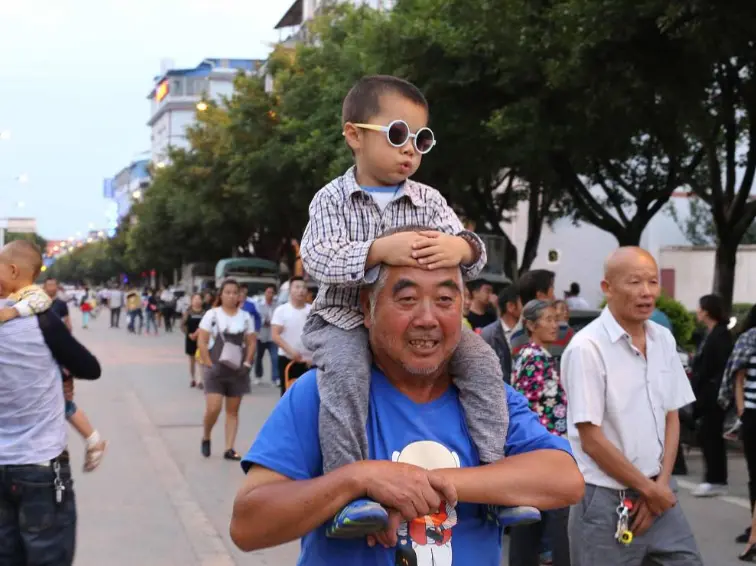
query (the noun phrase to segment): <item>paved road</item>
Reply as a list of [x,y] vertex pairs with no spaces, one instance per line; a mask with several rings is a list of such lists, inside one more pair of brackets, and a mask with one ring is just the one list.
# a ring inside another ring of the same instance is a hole
[[[167,566],[294,565],[298,551],[297,543],[245,556],[234,547],[227,533],[233,498],[243,478],[238,464],[222,460],[223,437],[222,420],[213,435],[214,455],[209,459],[202,458],[199,451],[203,398],[200,392],[188,387],[188,373],[181,335],[135,336],[108,327],[105,315],[91,323],[89,331],[75,328],[75,334],[99,356],[104,368],[102,380],[93,383],[77,382],[77,402],[112,444],[100,469],[91,474],[76,474],[80,519],[77,566]],[[708,566],[736,566],[739,547],[731,539],[748,523],[747,476],[741,454],[731,455],[731,497],[699,501],[688,494],[700,476],[701,458],[695,453],[688,456],[691,475],[681,479],[680,496]],[[273,387],[257,387],[242,405],[237,450],[245,451],[279,396]],[[70,443],[74,462],[83,461],[82,443],[72,434]]]

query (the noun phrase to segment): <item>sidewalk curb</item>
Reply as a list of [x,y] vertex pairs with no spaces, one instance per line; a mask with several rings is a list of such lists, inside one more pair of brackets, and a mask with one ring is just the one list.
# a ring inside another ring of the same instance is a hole
[[192,494],[188,483],[171,456],[157,428],[151,420],[143,404],[134,391],[130,390],[125,393],[125,399],[156,472],[185,531],[200,565],[205,566],[235,566],[235,562],[229,553],[222,538]]

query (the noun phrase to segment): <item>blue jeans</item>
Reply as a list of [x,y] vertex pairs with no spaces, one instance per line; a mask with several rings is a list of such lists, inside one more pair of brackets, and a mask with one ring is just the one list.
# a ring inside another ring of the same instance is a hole
[[128,320],[128,328],[129,332],[136,333],[135,323],[136,319],[139,318],[139,327],[138,332],[141,333],[143,325],[143,315],[141,309],[136,309],[128,311],[129,322]]
[[146,312],[146,322],[145,329],[148,334],[152,325],[153,329],[154,327],[154,331],[157,335],[158,329],[156,317],[156,311],[152,311],[148,309],[144,312]]
[[65,487],[60,504],[56,502],[53,481],[56,475],[52,466],[27,465],[17,466],[0,466],[0,565],[5,566],[72,566],[75,549],[77,515],[70,466],[67,460],[61,463],[60,475]]
[[263,359],[266,351],[270,353],[272,368],[272,381],[279,381],[278,354],[278,347],[273,341],[265,342],[258,340],[257,344],[255,366],[255,375],[258,379],[263,377]]

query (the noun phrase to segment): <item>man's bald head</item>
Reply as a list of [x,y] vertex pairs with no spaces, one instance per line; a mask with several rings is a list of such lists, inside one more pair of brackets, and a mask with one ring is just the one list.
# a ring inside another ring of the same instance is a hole
[[601,286],[607,300],[607,304],[615,317],[618,321],[633,324],[641,323],[650,317],[655,307],[655,303],[660,293],[660,289],[657,263],[651,254],[640,247],[618,247],[605,262],[604,277]]
[[606,260],[604,266],[604,279],[609,280],[635,267],[639,264],[652,265],[656,268],[656,262],[652,255],[647,251],[637,246],[623,246],[614,251]]
[[5,245],[0,252],[0,262],[8,266],[14,266],[18,271],[21,278],[33,281],[40,274],[43,263],[42,255],[38,246],[31,242],[26,240],[16,240]]

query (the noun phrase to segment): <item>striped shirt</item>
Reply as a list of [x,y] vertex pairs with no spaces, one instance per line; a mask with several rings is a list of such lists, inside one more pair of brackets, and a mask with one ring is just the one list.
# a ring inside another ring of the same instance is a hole
[[[756,328],[752,328],[739,336],[735,344],[732,352],[728,360],[719,392],[718,401],[721,407],[727,410],[734,400],[734,385],[736,373],[742,369],[746,369],[746,379],[744,388],[746,393],[745,397],[748,404],[748,393],[749,381],[753,383],[754,391],[756,394]],[[756,408],[756,407],[749,407],[747,403],[745,408]],[[756,399],[752,399],[755,403]]]
[[400,186],[391,202],[382,210],[371,195],[360,187],[356,180],[354,166],[343,175],[333,180],[316,194],[309,208],[309,221],[303,236],[300,252],[304,267],[308,274],[321,284],[311,312],[320,316],[327,322],[345,330],[356,328],[362,324],[363,316],[359,306],[359,285],[374,283],[378,275],[378,267],[365,271],[368,253],[373,241],[389,230],[406,226],[424,226],[447,234],[464,235],[478,245],[478,258],[474,264],[462,267],[463,277],[475,277],[486,264],[486,251],[478,235],[465,230],[460,220],[437,190],[409,179]]
[[756,353],[754,353],[750,356],[745,368],[746,372],[744,384],[744,409],[756,409]]

